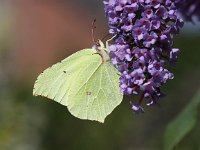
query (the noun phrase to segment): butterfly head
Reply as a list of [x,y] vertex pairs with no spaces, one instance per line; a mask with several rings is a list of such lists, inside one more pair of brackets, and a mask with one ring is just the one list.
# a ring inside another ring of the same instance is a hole
[[100,40],[97,40],[94,45],[93,48],[97,50],[99,50],[105,47],[104,43]]

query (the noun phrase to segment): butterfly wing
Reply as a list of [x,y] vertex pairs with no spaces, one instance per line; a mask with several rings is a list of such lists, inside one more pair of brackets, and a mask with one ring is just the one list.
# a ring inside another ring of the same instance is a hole
[[58,63],[47,69],[42,73],[40,74],[35,83],[33,93],[35,96],[39,95],[50,98],[63,105],[67,106],[70,113],[75,116],[81,119],[95,120],[101,122],[103,122],[106,116],[112,112],[114,108],[120,104],[122,100],[122,96],[120,92],[119,85],[119,80],[118,71],[114,68],[110,62],[102,63],[102,59],[100,55],[98,55],[94,49],[85,49],[80,51],[73,54],[59,63]]

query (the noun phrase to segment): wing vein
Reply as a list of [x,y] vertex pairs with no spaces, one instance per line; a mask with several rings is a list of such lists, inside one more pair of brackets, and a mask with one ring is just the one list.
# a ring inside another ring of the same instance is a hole
[[[72,95],[76,95],[82,88],[86,83],[87,85],[87,83],[91,78],[94,74],[99,68],[101,65],[100,63],[96,68],[95,70],[89,77],[86,81],[78,90],[75,94]],[[87,67],[91,65],[90,63]],[[77,77],[77,76],[76,75],[76,77]]]

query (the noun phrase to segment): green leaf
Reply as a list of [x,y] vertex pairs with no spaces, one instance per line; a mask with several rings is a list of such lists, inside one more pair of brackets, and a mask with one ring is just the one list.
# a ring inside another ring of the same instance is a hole
[[84,49],[72,55],[60,62],[47,69],[42,73],[39,76],[35,83],[33,93],[35,96],[39,95],[50,98],[63,105],[66,106],[71,114],[81,119],[93,120],[101,122],[104,122],[106,116],[110,114],[114,109],[116,107],[121,103],[123,96],[120,92],[119,83],[119,73],[115,67],[108,61],[102,64],[102,59],[100,55],[96,53],[96,49]]
[[200,91],[198,91],[194,98],[190,101],[186,108],[167,126],[164,137],[164,149],[167,150],[172,150],[187,134],[194,128],[197,121],[198,113],[198,108],[200,104]]

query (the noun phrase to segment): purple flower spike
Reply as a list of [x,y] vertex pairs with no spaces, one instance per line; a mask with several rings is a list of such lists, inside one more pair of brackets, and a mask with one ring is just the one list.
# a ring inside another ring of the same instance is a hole
[[[173,47],[173,37],[178,34],[183,25],[183,21],[179,17],[177,11],[181,9],[180,0],[110,0],[105,0],[104,3],[106,16],[108,17],[109,32],[115,37],[111,46],[110,44],[110,58],[112,62],[121,73],[120,82],[121,93],[128,95],[137,95],[141,97],[132,107],[133,111],[138,112],[144,112],[142,106],[144,99],[147,106],[150,106],[158,103],[158,99],[162,97],[161,86],[165,84],[169,80],[173,79],[174,75],[166,68],[166,63],[173,65],[175,65],[177,61],[179,53],[179,49]],[[191,4],[189,14],[194,14],[197,7],[197,4],[195,8]],[[196,5],[198,0],[193,0]]]

